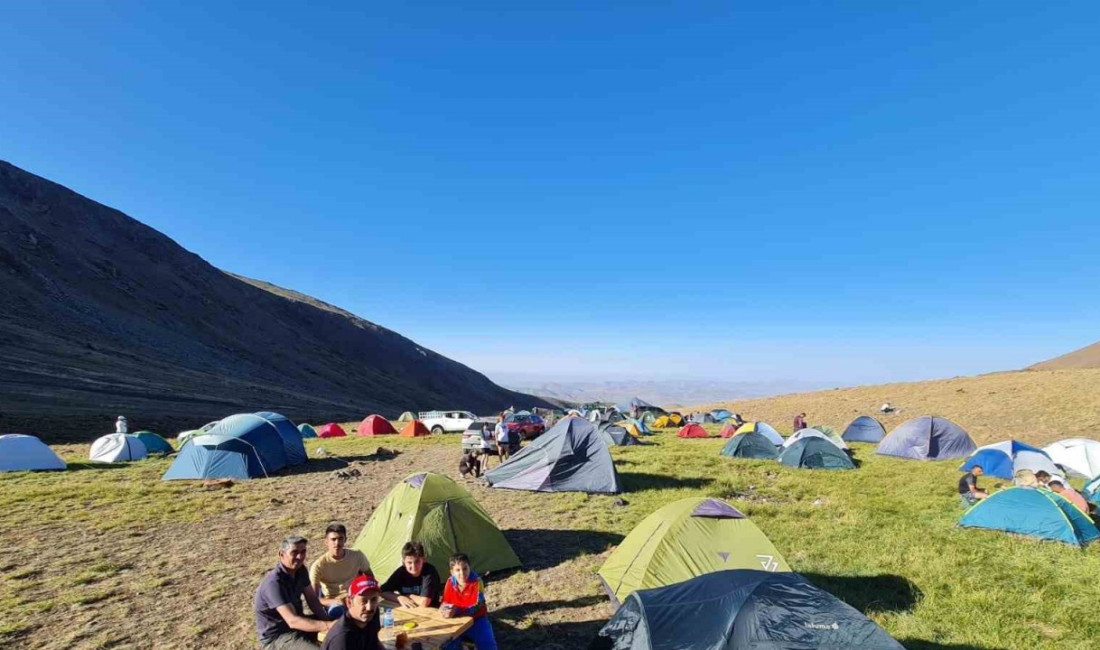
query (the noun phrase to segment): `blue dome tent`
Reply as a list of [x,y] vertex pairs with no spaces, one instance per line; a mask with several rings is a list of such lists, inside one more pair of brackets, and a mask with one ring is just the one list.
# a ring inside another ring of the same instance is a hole
[[1010,440],[980,447],[959,467],[960,471],[970,471],[976,466],[981,466],[985,474],[999,478],[1011,480],[1016,471],[1026,469],[1034,472],[1045,471],[1052,475],[1061,475],[1062,473],[1045,452],[1037,448],[1015,440]]
[[842,435],[842,439],[847,442],[865,442],[876,443],[881,442],[886,435],[886,431],[880,422],[873,417],[864,415],[858,417],[848,424]]
[[921,460],[939,460],[955,458],[964,458],[976,450],[977,446],[963,428],[951,421],[940,417],[924,416],[907,421],[896,428],[882,440],[876,450],[876,454]]
[[191,479],[247,479],[268,476],[288,466],[282,438],[272,422],[253,414],[237,414],[225,418],[207,432],[192,437],[182,449],[174,462],[164,475],[162,480]]
[[308,458],[302,439],[301,431],[286,417],[278,413],[262,411],[254,414],[271,423],[276,429],[283,442],[285,456],[289,465],[298,465],[306,462]]

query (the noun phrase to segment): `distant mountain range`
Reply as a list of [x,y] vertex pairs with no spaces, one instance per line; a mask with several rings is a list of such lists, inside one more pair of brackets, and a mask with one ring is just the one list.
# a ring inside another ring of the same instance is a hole
[[393,417],[405,410],[460,408],[488,414],[508,406],[548,406],[543,400],[502,388],[483,375],[383,327],[308,296],[219,270],[166,236],[128,216],[0,160],[0,432],[19,431],[57,437],[91,438],[108,430],[117,414],[126,414],[133,426],[171,432],[240,411],[273,410],[308,421],[352,420],[373,412]]
[[785,393],[823,388],[824,384],[795,381],[740,382],[709,380],[660,380],[582,381],[524,382],[520,380],[507,381],[502,381],[517,391],[550,399],[576,403],[597,402],[627,403],[633,396],[665,408],[675,408],[685,405],[726,401],[775,395]]

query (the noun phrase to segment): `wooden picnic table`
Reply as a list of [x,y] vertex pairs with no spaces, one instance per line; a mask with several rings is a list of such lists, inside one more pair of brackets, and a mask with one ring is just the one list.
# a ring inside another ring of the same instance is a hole
[[[390,601],[382,600],[382,606],[393,608],[395,623],[394,628],[381,628],[379,635],[379,639],[387,650],[395,650],[395,638],[398,633],[404,631],[408,637],[407,650],[411,649],[413,642],[420,642],[425,650],[437,650],[469,629],[473,623],[473,617],[460,617],[444,618],[438,608],[406,608]],[[414,629],[405,629],[403,625],[410,622],[417,623]]]

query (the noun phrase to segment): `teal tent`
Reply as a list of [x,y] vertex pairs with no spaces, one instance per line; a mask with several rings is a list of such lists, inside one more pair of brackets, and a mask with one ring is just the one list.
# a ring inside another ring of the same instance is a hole
[[160,454],[172,454],[175,450],[169,442],[160,435],[150,431],[140,431],[130,435],[139,439],[145,446],[149,455]]
[[1100,538],[1100,532],[1087,515],[1063,497],[1044,488],[1011,487],[995,493],[971,507],[966,511],[958,523],[960,527],[986,528],[1062,542],[1080,547]]
[[750,432],[732,436],[721,451],[721,455],[729,457],[761,459],[776,459],[780,450],[766,437],[758,433]]
[[298,425],[298,429],[303,439],[308,438],[314,438],[318,437],[315,429],[311,425],[304,423]]
[[811,469],[855,469],[854,464],[844,451],[828,440],[820,437],[813,436],[803,438],[783,450],[778,459],[782,464],[792,467]]

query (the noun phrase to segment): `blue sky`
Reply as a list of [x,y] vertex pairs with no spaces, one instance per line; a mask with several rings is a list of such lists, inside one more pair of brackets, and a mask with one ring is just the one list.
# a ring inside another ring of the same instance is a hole
[[137,217],[220,267],[319,296],[497,377],[517,373],[550,378],[639,378],[802,379],[836,384],[949,376],[1020,367],[1098,339],[1100,160],[1098,4],[1092,3],[596,3],[354,3],[324,10],[292,4],[82,2],[12,3],[0,25],[0,157]]

